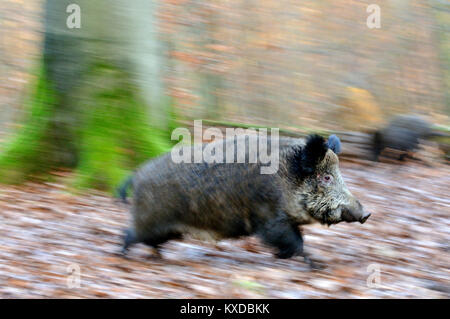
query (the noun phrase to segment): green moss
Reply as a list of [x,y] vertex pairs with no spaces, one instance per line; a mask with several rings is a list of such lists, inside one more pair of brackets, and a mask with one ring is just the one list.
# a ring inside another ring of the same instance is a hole
[[[139,98],[139,94],[126,72],[103,64],[98,64],[90,68],[90,72],[82,79],[83,86],[63,99],[52,87],[45,72],[45,66],[42,65],[27,104],[28,116],[20,130],[0,155],[0,182],[13,183],[20,183],[37,176],[44,180],[48,178],[50,170],[59,168],[69,161],[75,168],[74,177],[69,182],[75,189],[94,188],[111,191],[117,187],[121,180],[140,164],[147,160],[170,150],[171,144],[168,131],[152,128],[148,123],[147,106]],[[71,160],[67,161],[68,156]]]
[[28,113],[27,119],[0,155],[0,181],[7,183],[20,183],[34,174],[37,174],[48,171],[50,167],[48,148],[46,144],[46,139],[51,118],[56,102],[56,95],[47,77],[44,66],[41,65],[31,93],[30,97],[26,102],[25,109]]
[[116,188],[126,175],[144,161],[168,151],[171,146],[167,139],[166,132],[148,126],[148,118],[146,105],[138,98],[134,89],[125,73],[105,65],[99,65],[94,67],[88,80],[93,85],[82,95],[86,97],[82,108],[84,112],[80,134],[81,141],[80,150],[80,161],[76,171],[76,175],[73,185],[77,188],[94,188],[112,191]]

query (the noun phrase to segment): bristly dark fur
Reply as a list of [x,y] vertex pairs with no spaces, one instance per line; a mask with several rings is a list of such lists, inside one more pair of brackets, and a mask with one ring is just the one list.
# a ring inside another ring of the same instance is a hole
[[[330,144],[323,138],[317,135],[311,135],[306,141],[286,138],[281,140],[279,152],[279,170],[273,174],[262,174],[260,168],[263,163],[239,163],[231,165],[224,163],[174,163],[170,152],[147,162],[137,170],[132,179],[133,203],[131,207],[132,223],[125,233],[122,252],[124,256],[132,245],[142,243],[152,247],[157,252],[161,245],[170,240],[186,235],[199,239],[222,240],[254,235],[275,249],[275,255],[279,258],[289,258],[293,256],[302,256],[314,268],[313,263],[304,251],[302,235],[298,226],[319,222],[330,225],[345,221],[350,222],[368,219],[358,201],[351,194],[341,180],[337,156],[328,150]],[[323,184],[322,174],[329,174],[336,176],[337,183]],[[238,147],[238,139],[225,140],[226,146]],[[126,196],[127,181],[120,189],[122,197]],[[217,141],[215,146],[225,148],[221,141]],[[191,152],[195,150],[192,145]]]
[[320,162],[324,157],[328,149],[328,145],[323,137],[315,134],[315,135],[309,135],[306,144],[302,147],[296,147],[293,152],[292,159],[291,171],[295,176],[301,180],[307,177],[312,175],[315,171],[318,162]]

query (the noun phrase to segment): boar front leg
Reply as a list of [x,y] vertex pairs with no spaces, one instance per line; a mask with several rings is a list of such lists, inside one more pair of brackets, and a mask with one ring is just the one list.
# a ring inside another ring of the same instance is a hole
[[287,217],[281,216],[267,222],[259,233],[260,237],[262,238],[263,242],[277,249],[275,255],[277,258],[286,259],[295,256],[302,256],[307,264],[313,269],[321,269],[322,267],[311,259],[308,254],[304,252],[302,235],[298,226],[295,224],[289,221]]

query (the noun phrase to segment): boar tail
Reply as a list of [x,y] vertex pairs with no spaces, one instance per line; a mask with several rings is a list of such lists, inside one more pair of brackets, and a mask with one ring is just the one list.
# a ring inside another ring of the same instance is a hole
[[119,197],[121,198],[122,202],[127,204],[129,203],[127,199],[127,190],[132,184],[133,180],[133,176],[132,175],[128,177],[127,177],[125,181],[118,187],[117,192]]

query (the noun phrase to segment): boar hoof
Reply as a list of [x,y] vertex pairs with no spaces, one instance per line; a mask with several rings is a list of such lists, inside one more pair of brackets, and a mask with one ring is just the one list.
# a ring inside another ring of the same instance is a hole
[[152,260],[161,260],[162,258],[162,256],[159,250],[160,249],[154,248],[152,249],[152,253],[147,256],[147,259]]
[[304,261],[308,264],[311,270],[322,270],[326,268],[326,264],[318,262],[319,261],[313,261],[310,257],[305,255],[304,257]]

